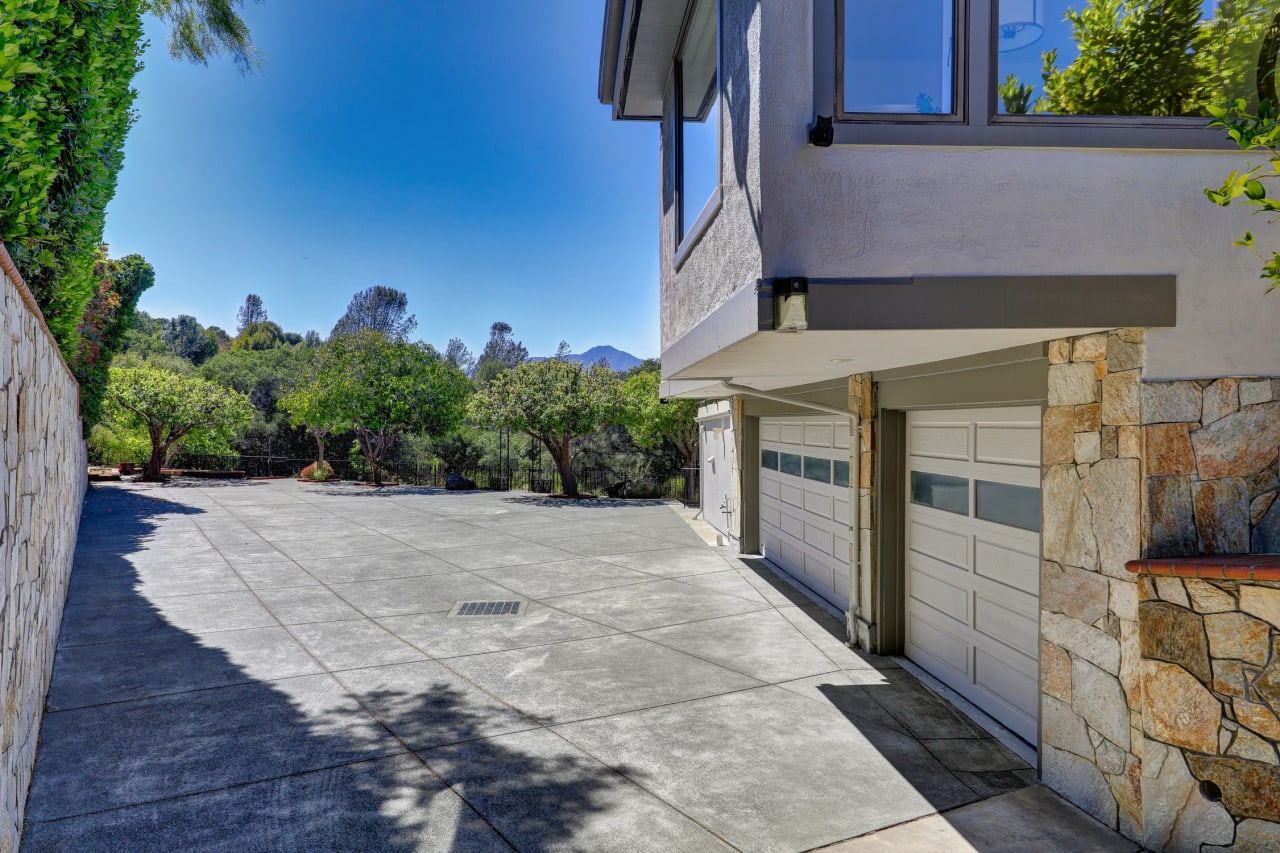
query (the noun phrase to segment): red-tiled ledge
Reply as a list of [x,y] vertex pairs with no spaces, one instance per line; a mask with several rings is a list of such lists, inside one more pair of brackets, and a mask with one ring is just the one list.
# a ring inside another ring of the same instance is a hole
[[1126,569],[1134,574],[1188,578],[1230,579],[1280,581],[1280,554],[1258,554],[1254,555],[1231,555],[1133,560],[1126,563]]

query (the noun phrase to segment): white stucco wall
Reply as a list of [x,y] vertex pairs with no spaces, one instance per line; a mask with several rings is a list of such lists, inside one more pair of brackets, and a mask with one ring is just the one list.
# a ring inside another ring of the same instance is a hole
[[1152,331],[1147,338],[1146,379],[1280,374],[1280,295],[1265,296],[1257,258],[1229,244],[1244,229],[1271,235],[1280,248],[1280,230],[1240,210],[1216,208],[1201,193],[1246,160],[1240,153],[1067,149],[837,146],[821,150],[804,142],[813,114],[811,3],[801,0],[725,0],[725,28],[730,35],[740,9],[751,15],[749,51],[750,115],[743,117],[730,100],[726,121],[747,124],[745,150],[758,159],[745,172],[759,175],[745,193],[732,187],[734,150],[726,150],[726,199],[739,194],[752,200],[760,226],[748,232],[715,224],[679,275],[664,274],[664,348],[750,279],[723,259],[758,254],[763,275],[847,276],[920,275],[1172,274],[1178,279],[1178,327]]

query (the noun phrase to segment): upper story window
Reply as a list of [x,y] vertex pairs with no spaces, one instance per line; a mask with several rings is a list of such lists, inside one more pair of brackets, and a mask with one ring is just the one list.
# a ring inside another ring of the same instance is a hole
[[888,114],[938,116],[955,116],[956,71],[955,56],[956,5],[952,0],[897,0],[889,4],[876,0],[845,0],[842,56],[843,114]]
[[677,54],[674,78],[677,122],[676,139],[678,172],[677,241],[681,242],[709,217],[718,199],[720,180],[720,106],[718,81],[719,35],[718,4],[715,0],[698,0],[688,18]]
[[1275,43],[1264,47],[1266,32],[1280,10],[1280,3],[1261,0],[1147,0],[1143,2],[1108,0],[998,0],[996,41],[997,112],[1004,115],[1065,116],[1069,115],[1158,117],[1207,116],[1207,108],[1238,98],[1257,102],[1260,74],[1274,99]]
[[1205,130],[1207,107],[1240,97],[1255,103],[1260,95],[1276,100],[1277,30],[1280,25],[1280,0],[863,0],[815,0],[815,87],[819,114],[828,98],[838,120],[836,142],[1191,148],[1227,147],[1221,132]]

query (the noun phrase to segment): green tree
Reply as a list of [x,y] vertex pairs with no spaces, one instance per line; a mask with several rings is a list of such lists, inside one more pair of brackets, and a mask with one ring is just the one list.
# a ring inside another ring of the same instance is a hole
[[196,440],[206,436],[229,437],[251,421],[253,412],[249,399],[244,395],[202,379],[151,368],[112,368],[105,401],[113,418],[127,426],[138,426],[146,431],[150,446],[150,456],[145,469],[146,479],[159,480],[163,466],[184,439]]
[[186,359],[197,367],[217,353],[217,346],[193,315],[179,315],[165,322],[162,339],[169,351],[178,357]]
[[304,427],[314,440],[317,447],[316,466],[323,467],[325,463],[325,444],[328,438],[336,432],[348,429],[350,425],[341,420],[343,409],[340,402],[331,397],[332,391],[313,381],[295,389],[280,398],[278,405],[288,415],[291,425]]
[[331,332],[331,336],[348,335],[364,330],[370,330],[380,333],[393,340],[405,340],[417,327],[416,316],[407,314],[407,295],[398,289],[382,286],[372,286],[355,294],[350,301],[345,313],[337,322]]
[[637,369],[629,373],[623,381],[623,422],[636,445],[645,450],[656,451],[667,441],[680,452],[686,469],[698,466],[698,426],[696,421],[697,403],[690,399],[670,399],[665,401],[660,398],[660,376],[657,371]]
[[474,376],[477,383],[482,385],[491,381],[498,375],[525,362],[528,358],[528,352],[523,343],[514,339],[512,326],[499,320],[491,325],[490,336],[475,365]]
[[312,417],[316,424],[348,425],[354,429],[361,451],[371,468],[375,484],[382,485],[381,470],[387,455],[401,435],[411,431],[435,436],[456,428],[462,418],[470,386],[465,376],[426,344],[392,340],[377,331],[368,330],[333,337],[321,350],[315,380],[299,390],[304,394],[313,394],[318,410]]
[[243,334],[247,328],[256,324],[266,322],[269,318],[261,297],[253,293],[249,293],[241,307],[237,311],[237,334]]
[[206,65],[211,57],[228,55],[243,74],[261,68],[264,59],[253,45],[249,29],[237,11],[243,6],[243,0],[150,0],[148,9],[170,26],[167,45],[173,58]]
[[87,434],[99,420],[112,359],[125,348],[127,336],[134,326],[137,300],[154,282],[154,270],[143,257],[133,254],[115,261],[106,257],[105,246],[100,252],[94,269],[98,290],[88,304],[77,335],[77,348],[70,362],[71,368],[80,385],[81,412]]
[[248,350],[266,350],[278,348],[285,345],[285,334],[279,325],[270,321],[259,321],[250,324],[242,329],[236,338],[232,340],[229,347],[231,351]]
[[578,496],[577,480],[572,468],[575,440],[618,422],[620,413],[620,380],[612,370],[598,366],[587,366],[554,358],[536,362],[526,362],[498,374],[472,397],[469,416],[475,423],[509,427],[526,434],[547,448],[560,473],[565,495]]

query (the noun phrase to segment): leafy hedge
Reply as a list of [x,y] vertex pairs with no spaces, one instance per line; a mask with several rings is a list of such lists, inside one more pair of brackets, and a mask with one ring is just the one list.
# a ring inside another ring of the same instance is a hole
[[105,208],[115,193],[116,179],[123,162],[123,144],[134,118],[131,109],[135,95],[130,84],[140,65],[144,0],[0,0],[0,238],[9,248],[68,358],[75,356],[79,328],[100,280],[95,274],[95,259],[102,237]]

